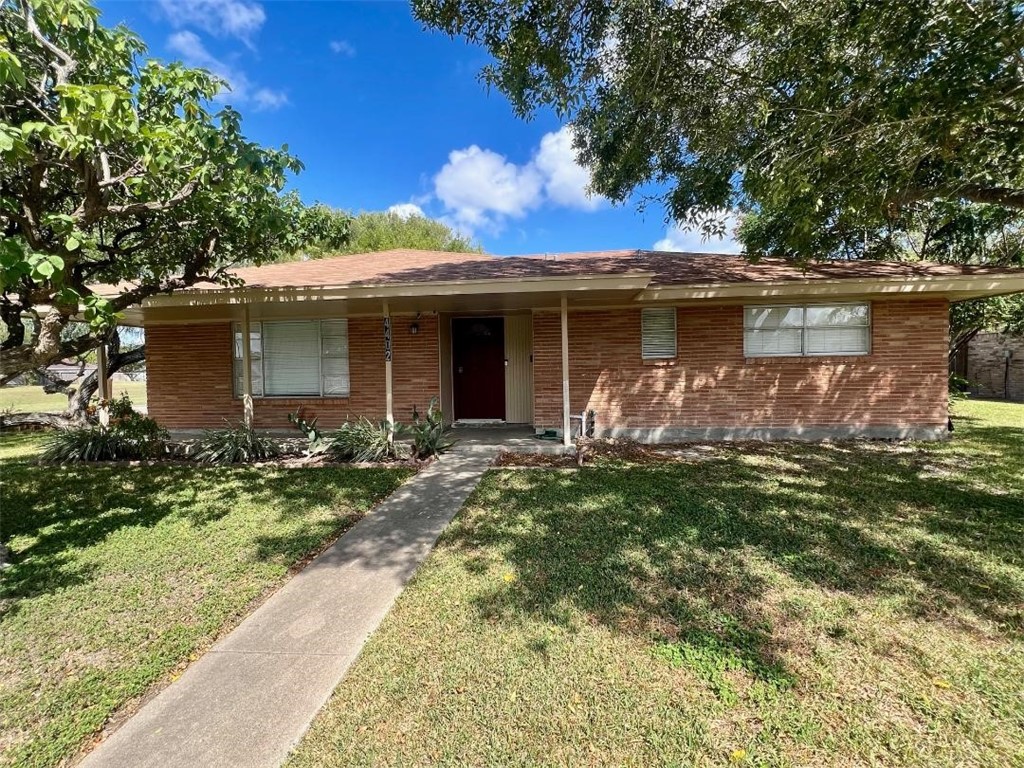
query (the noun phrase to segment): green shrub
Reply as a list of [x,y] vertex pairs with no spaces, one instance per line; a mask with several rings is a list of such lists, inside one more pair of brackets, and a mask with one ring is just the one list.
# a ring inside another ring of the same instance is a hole
[[225,428],[214,430],[207,430],[196,446],[194,457],[197,461],[220,465],[242,463],[272,459],[281,454],[281,448],[277,441],[270,437],[259,433],[252,427],[240,422],[236,425],[229,424]]
[[[94,425],[61,429],[53,433],[46,441],[40,460],[45,463],[70,463],[94,461],[154,459],[166,454],[169,435],[155,420],[138,413],[134,410],[128,397],[124,397],[106,402],[109,418],[108,426]],[[94,412],[101,405],[93,406],[89,411]]]
[[418,459],[425,459],[439,455],[451,449],[458,441],[451,436],[451,430],[445,425],[443,415],[438,405],[436,398],[431,398],[425,418],[421,418],[419,414],[414,410],[413,423],[402,429],[402,433],[411,437],[413,445],[412,449],[414,457]]
[[376,462],[405,459],[409,453],[406,445],[393,440],[392,427],[386,421],[373,422],[364,417],[354,422],[344,424],[329,436],[330,446],[328,450],[331,457],[338,460],[361,462]]
[[969,391],[971,383],[968,379],[953,372],[950,372],[948,382],[948,390],[949,402],[955,402],[969,398]]
[[122,455],[122,440],[109,430],[98,426],[64,428],[55,431],[46,439],[40,458],[40,462],[57,464],[124,459],[132,457]]
[[109,417],[109,431],[119,436],[131,452],[142,458],[151,458],[165,453],[169,435],[155,420],[139,413],[135,410],[127,394],[123,394],[120,398],[107,401],[107,406]]

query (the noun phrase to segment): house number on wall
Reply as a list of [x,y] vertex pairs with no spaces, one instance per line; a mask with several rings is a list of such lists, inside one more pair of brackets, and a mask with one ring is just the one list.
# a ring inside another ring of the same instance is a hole
[[384,328],[384,356],[386,362],[391,362],[392,358],[392,325],[390,316],[383,318]]

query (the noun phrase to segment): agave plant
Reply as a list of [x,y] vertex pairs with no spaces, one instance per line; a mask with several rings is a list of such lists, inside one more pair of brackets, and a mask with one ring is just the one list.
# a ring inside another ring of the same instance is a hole
[[306,455],[311,456],[320,455],[330,450],[331,441],[317,425],[318,417],[308,420],[302,416],[303,409],[301,405],[296,412],[287,414],[289,422],[305,435],[307,442]]
[[412,449],[414,457],[418,459],[424,459],[439,455],[451,449],[458,441],[451,436],[451,431],[445,424],[436,396],[430,400],[425,417],[421,418],[418,412],[414,410],[412,424],[402,428],[402,434],[412,437]]

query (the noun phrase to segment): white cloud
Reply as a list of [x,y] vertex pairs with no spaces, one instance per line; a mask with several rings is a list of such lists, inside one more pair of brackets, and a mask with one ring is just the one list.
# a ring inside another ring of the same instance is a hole
[[288,98],[286,93],[264,87],[260,87],[252,95],[251,101],[258,111],[266,111],[278,109],[288,103]]
[[545,204],[591,211],[599,207],[604,199],[587,193],[590,177],[588,171],[577,163],[572,141],[571,127],[566,126],[558,131],[545,134],[531,160],[523,165],[515,164],[496,152],[475,145],[451,152],[446,163],[433,179],[434,195],[445,207],[444,219],[461,232],[472,234],[476,230],[483,229],[495,232],[501,229],[506,219],[523,217],[528,212]]
[[558,205],[586,210],[595,210],[604,199],[599,196],[587,194],[590,181],[590,174],[588,170],[577,163],[576,151],[573,147],[572,126],[565,126],[557,132],[546,134],[542,139],[534,163],[545,179],[544,188],[548,199]]
[[544,179],[532,164],[520,167],[495,152],[473,145],[467,148],[451,151],[447,162],[434,178],[435,195],[444,205],[450,217],[463,228],[474,230],[480,228],[497,230],[505,217],[518,218],[541,203]]
[[345,40],[332,40],[329,44],[329,49],[335,54],[351,58],[356,56],[356,49],[351,43]]
[[288,103],[288,98],[284,92],[253,84],[243,71],[216,57],[206,48],[198,36],[192,31],[184,30],[173,34],[168,38],[167,47],[179,55],[189,65],[206,69],[226,81],[231,93],[223,92],[217,96],[217,101],[232,101],[239,105],[250,104],[258,111],[278,109]]
[[242,40],[251,46],[251,38],[263,25],[266,19],[266,14],[261,4],[244,0],[159,0],[160,7],[172,25],[178,28],[189,26],[197,27],[213,35],[235,37]]
[[653,249],[663,251],[696,252],[728,254],[734,254],[742,252],[742,245],[736,240],[735,233],[739,220],[735,213],[722,211],[725,221],[726,234],[723,238],[715,237],[705,240],[699,227],[688,229],[677,223],[668,229],[664,238],[654,243]]
[[168,39],[167,45],[171,50],[180,55],[191,65],[203,67],[219,75],[226,67],[223,63],[214,57],[205,47],[196,33],[189,31],[183,31],[172,34]]
[[403,219],[407,219],[414,216],[427,217],[423,210],[419,205],[412,203],[401,203],[390,206],[387,210],[388,213],[392,213]]

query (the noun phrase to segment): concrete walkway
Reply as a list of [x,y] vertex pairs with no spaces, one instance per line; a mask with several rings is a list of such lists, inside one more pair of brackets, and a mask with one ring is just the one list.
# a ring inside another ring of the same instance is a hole
[[90,768],[194,768],[229,766],[249,768],[279,766],[321,708],[410,578],[485,471],[493,454],[465,452],[447,455],[407,482],[288,583],[85,758],[80,765]]

